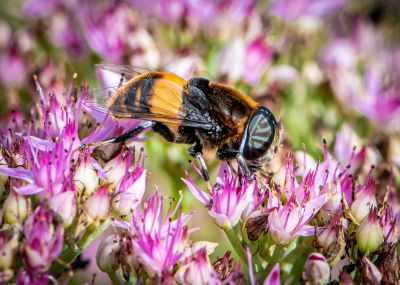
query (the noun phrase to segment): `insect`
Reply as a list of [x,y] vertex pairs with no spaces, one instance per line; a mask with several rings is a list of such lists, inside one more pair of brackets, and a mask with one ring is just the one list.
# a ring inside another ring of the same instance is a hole
[[96,146],[121,142],[137,135],[142,131],[149,128],[163,137],[169,142],[189,144],[188,153],[198,160],[203,177],[207,182],[209,178],[208,171],[203,156],[203,150],[216,150],[216,157],[221,160],[231,160],[236,159],[243,174],[251,181],[254,173],[268,161],[277,150],[279,138],[279,128],[275,118],[270,110],[260,105],[239,91],[229,86],[211,81],[205,78],[195,77],[187,81],[171,73],[156,71],[142,73],[129,66],[102,64],[96,67],[122,76],[120,83],[104,104],[88,102],[89,107],[106,112],[117,118],[128,118],[145,120],[144,122],[130,131],[118,137],[90,144]]

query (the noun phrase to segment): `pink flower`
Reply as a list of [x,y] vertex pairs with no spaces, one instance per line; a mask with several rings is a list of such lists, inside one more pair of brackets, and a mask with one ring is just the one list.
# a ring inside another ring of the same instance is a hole
[[250,85],[255,86],[259,81],[263,73],[268,66],[272,58],[273,54],[273,49],[269,46],[267,44],[264,39],[260,37],[251,42],[247,47],[246,52],[244,78]]
[[101,7],[93,2],[83,4],[79,11],[80,15],[79,19],[83,28],[83,32],[89,47],[107,61],[115,63],[121,63],[124,52],[125,39],[132,30],[130,23],[129,12],[128,14],[126,8],[111,3],[105,7]]
[[[172,213],[170,208],[165,218],[163,214],[164,205],[163,198],[156,193],[154,196],[150,197],[142,214],[138,210],[131,218],[130,224],[122,224],[122,226],[129,230],[132,235],[132,248],[136,255],[137,259],[143,266],[148,274],[152,277],[156,276],[161,277],[163,273],[171,273],[173,266],[184,258],[184,249],[187,244],[186,240],[188,231],[185,225],[191,217],[177,212],[179,210],[181,201],[179,201],[176,208]],[[172,220],[176,213],[178,215],[176,219]]]
[[[307,173],[299,185],[296,180],[297,175],[293,155],[288,155],[286,159],[286,172],[283,190],[288,200],[284,206],[280,200],[275,199],[273,194],[269,195],[276,202],[268,201],[269,209],[271,212],[269,215],[269,230],[276,241],[282,244],[286,244],[299,235],[303,235],[308,236],[314,234],[314,228],[307,224],[327,202],[331,196],[331,190],[327,189],[322,191],[328,184],[329,180],[327,172],[321,169],[328,169],[332,167],[328,159],[320,165],[316,166],[315,170],[308,170],[307,166],[305,163],[303,173]],[[335,178],[335,173],[330,175]]]
[[286,205],[280,206],[272,210],[269,216],[269,230],[275,240],[281,244],[287,244],[299,235],[306,236],[310,236],[314,234],[314,227],[308,224],[325,203],[327,199],[325,194],[300,205],[293,196]]
[[249,184],[246,180],[240,185],[239,177],[234,174],[232,169],[224,162],[221,167],[218,175],[216,184],[212,187],[210,195],[207,194],[201,190],[197,186],[193,181],[190,176],[186,175],[186,179],[182,179],[196,199],[197,199],[205,206],[210,207],[209,215],[214,217],[217,224],[222,228],[230,228],[235,226],[239,221],[241,216],[246,208],[252,203],[255,186],[255,182]]
[[21,54],[15,50],[11,50],[10,52],[3,52],[0,56],[0,82],[5,86],[11,88],[17,88],[22,86],[26,80],[27,74],[27,66]]
[[81,60],[86,54],[86,46],[83,38],[76,28],[76,23],[73,22],[67,13],[63,12],[55,12],[50,19],[49,31],[49,37],[54,45],[65,49],[69,52],[71,56]]
[[320,19],[324,18],[325,16],[338,10],[345,5],[345,1],[339,0],[277,0],[272,1],[271,12],[274,15],[278,17],[282,20],[289,23],[298,21],[305,18]]
[[39,273],[47,271],[50,266],[55,260],[61,252],[63,245],[63,228],[48,210],[47,212],[44,206],[40,205],[30,217],[26,221],[23,228],[23,232],[25,237],[24,244],[24,262],[26,267],[29,272],[37,272]]

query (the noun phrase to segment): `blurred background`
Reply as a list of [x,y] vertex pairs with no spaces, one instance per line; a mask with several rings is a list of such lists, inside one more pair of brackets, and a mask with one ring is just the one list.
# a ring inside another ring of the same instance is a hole
[[[100,88],[93,64],[102,62],[154,68],[170,71],[188,79],[194,76],[201,76],[234,86],[273,111],[282,125],[281,152],[301,150],[305,144],[308,153],[316,158],[321,155],[322,138],[326,139],[328,146],[340,161],[348,161],[350,153],[343,150],[343,145],[335,144],[339,137],[359,150],[369,146],[363,162],[368,169],[373,164],[386,166],[396,174],[400,163],[400,2],[396,0],[377,1],[313,0],[273,0],[269,1],[241,0],[113,0],[109,1],[71,0],[2,0],[0,6],[0,125],[7,128],[11,111],[28,115],[36,95],[32,77],[35,73],[46,92],[61,94],[66,91],[74,73],[79,74],[74,85],[78,89],[81,84],[89,84],[91,88]],[[177,198],[179,190],[186,190],[180,179],[190,167],[186,146],[166,144],[160,137],[154,136],[143,144],[148,157],[146,165],[150,172],[149,194],[156,186],[164,195]],[[188,191],[184,191],[184,212],[195,212],[190,225],[201,229],[192,235],[194,240],[223,241],[224,236],[205,211],[191,196]],[[219,163],[210,154],[207,160],[214,179]],[[279,171],[275,168],[282,156],[278,155],[270,165],[270,172]],[[226,249],[221,242],[214,257],[221,256]],[[91,273],[87,273],[83,278],[90,281]]]

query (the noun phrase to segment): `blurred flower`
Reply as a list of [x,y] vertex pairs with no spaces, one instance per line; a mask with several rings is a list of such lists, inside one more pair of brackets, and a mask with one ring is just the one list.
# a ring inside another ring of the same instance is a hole
[[378,269],[367,257],[363,256],[361,259],[361,277],[360,282],[363,284],[372,284],[376,285],[381,284],[382,276],[382,275]]
[[250,184],[246,181],[240,182],[240,178],[234,174],[232,169],[223,162],[218,175],[216,184],[212,187],[210,195],[207,194],[200,189],[193,181],[189,175],[186,175],[186,179],[182,179],[196,199],[197,199],[205,206],[210,208],[209,214],[213,217],[218,225],[222,228],[228,229],[234,227],[238,223],[243,212],[252,201],[256,182]]
[[345,5],[345,1],[339,0],[302,0],[298,1],[294,0],[276,0],[272,1],[270,10],[272,14],[278,17],[282,20],[289,23],[295,22],[302,19],[302,20],[310,18],[311,19],[321,19],[325,16],[340,9]]
[[110,4],[105,7],[101,7],[93,2],[82,3],[79,11],[80,15],[79,19],[83,28],[83,32],[88,44],[91,48],[94,51],[107,61],[114,63],[121,63],[124,52],[124,48],[125,38],[131,36],[129,35],[132,30],[130,23],[129,13],[122,6]]
[[381,81],[382,80],[374,70],[371,68],[366,71],[364,84],[365,88],[365,96],[358,99],[354,99],[353,104],[360,112],[371,120],[377,127],[384,127],[388,130],[392,127],[394,128],[389,132],[399,132],[400,130],[398,126],[400,122],[400,91],[398,90],[387,88],[383,88]]
[[269,46],[267,44],[264,39],[260,37],[252,41],[247,47],[245,53],[246,54],[244,72],[243,76],[246,81],[252,86],[257,85],[263,73],[267,68],[272,58],[273,54],[273,49]]
[[330,279],[330,267],[327,262],[324,256],[318,253],[311,253],[308,257],[306,262],[304,266],[303,277],[305,284],[327,284]]
[[368,215],[358,227],[356,231],[356,236],[357,244],[360,250],[364,254],[368,254],[376,251],[380,246],[383,243],[384,239],[383,231],[379,223],[379,220],[377,216],[376,209],[371,209]]
[[86,48],[84,40],[77,30],[69,15],[63,12],[57,12],[52,15],[49,27],[49,36],[53,44],[67,50],[75,59],[81,59],[85,56],[86,52]]
[[227,42],[222,49],[219,56],[219,71],[223,74],[227,75],[230,82],[234,82],[239,80],[242,76],[245,66],[244,62],[246,57],[245,53],[246,49],[245,42],[240,38],[234,38]]
[[16,280],[16,284],[19,285],[47,285],[49,280],[49,279],[53,279],[46,273],[33,273],[33,274],[23,269],[21,269],[18,273]]
[[280,267],[278,262],[272,269],[268,276],[265,280],[263,284],[264,285],[279,285],[281,284],[280,279]]
[[16,88],[20,87],[25,83],[27,75],[27,67],[22,55],[19,50],[15,48],[11,48],[10,50],[6,52],[0,53],[0,82],[5,86],[9,88]]
[[23,231],[25,239],[24,242],[24,262],[28,272],[32,272],[41,273],[47,271],[52,264],[61,252],[63,245],[63,228],[55,218],[51,212],[47,211],[43,205],[37,207],[35,211],[26,221],[24,225]]

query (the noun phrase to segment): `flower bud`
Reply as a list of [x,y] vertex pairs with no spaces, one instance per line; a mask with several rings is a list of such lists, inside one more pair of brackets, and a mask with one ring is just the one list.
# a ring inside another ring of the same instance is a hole
[[379,285],[382,279],[382,275],[380,271],[378,269],[367,257],[363,256],[361,259],[361,273],[360,284],[364,284]]
[[100,188],[94,193],[92,195],[86,202],[85,204],[85,208],[88,215],[92,220],[104,220],[108,217],[110,208],[110,199],[108,193],[107,186],[106,188],[105,186]]
[[264,212],[258,211],[255,212],[254,211],[246,221],[244,225],[244,237],[249,240],[247,241],[253,242],[257,241],[260,236],[268,231],[268,214]]
[[330,267],[326,260],[324,256],[318,253],[311,253],[308,257],[304,267],[303,275],[302,277],[306,284],[327,284],[330,279]]
[[136,171],[123,177],[117,187],[115,192],[116,194],[113,200],[113,209],[121,215],[126,215],[132,210],[136,209],[136,207],[140,205],[146,188],[146,170],[139,170],[141,171]]
[[384,240],[383,231],[379,223],[379,220],[376,214],[376,209],[372,209],[369,214],[367,218],[363,220],[363,221],[358,227],[356,231],[356,238],[357,244],[361,252],[365,254],[371,253],[377,250]]
[[96,261],[99,268],[104,272],[111,272],[116,270],[120,264],[119,260],[119,256],[121,249],[120,238],[117,234],[113,234],[106,237],[100,244],[97,251],[96,257]]
[[76,200],[75,195],[73,191],[66,191],[58,194],[52,197],[49,201],[49,205],[51,210],[52,210],[60,216],[63,220],[64,227],[68,227],[72,222],[75,216],[76,212]]
[[4,215],[4,222],[8,224],[14,224],[23,222],[26,218],[30,212],[30,199],[25,196],[20,195],[15,192],[11,190],[8,196],[3,205]]
[[74,178],[75,184],[77,188],[80,192],[84,191],[85,195],[89,196],[95,191],[99,184],[99,178],[95,170],[92,165],[91,160],[92,158],[90,157],[89,150],[85,149],[82,154],[78,167],[75,171]]
[[358,222],[360,222],[366,217],[367,217],[371,207],[376,207],[377,203],[375,195],[375,184],[372,178],[370,178],[366,184],[362,186],[351,206],[351,213],[355,218]]
[[382,274],[382,284],[397,284],[398,280],[400,280],[400,267],[398,254],[397,249],[397,242],[393,243],[386,242],[381,246],[378,257],[375,263],[377,264],[378,268]]
[[319,246],[322,246],[323,251],[323,255],[326,256],[328,262],[332,266],[336,264],[345,253],[345,245],[346,245],[344,232],[343,228],[342,221],[338,215],[335,215],[328,226],[317,238],[317,242]]
[[107,179],[111,186],[112,187],[116,187],[117,185],[123,177],[127,172],[132,163],[134,154],[134,150],[132,147],[131,149],[127,149],[122,152],[116,157],[105,164],[107,165],[104,166],[104,170],[107,174]]

